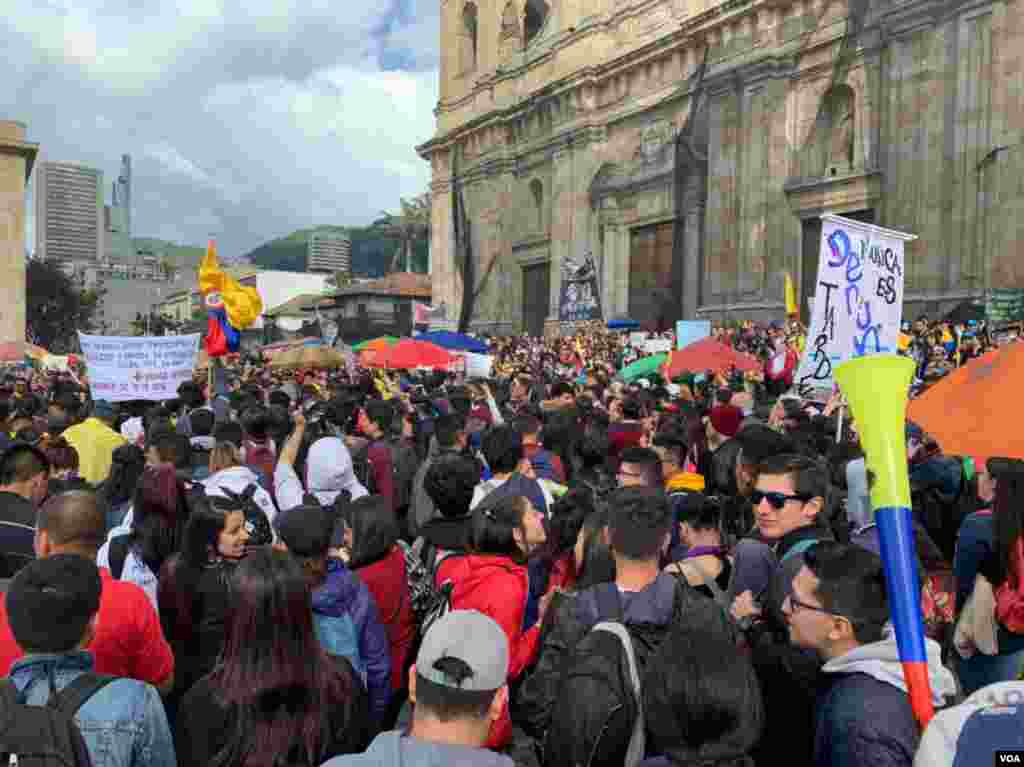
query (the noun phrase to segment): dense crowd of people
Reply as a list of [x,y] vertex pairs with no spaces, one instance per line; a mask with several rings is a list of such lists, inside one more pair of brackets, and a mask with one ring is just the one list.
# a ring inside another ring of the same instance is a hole
[[[1021,748],[1024,711],[1016,709],[1024,684],[1024,462],[948,455],[912,422],[906,433],[930,685],[938,714],[923,734],[911,708],[891,622],[879,537],[868,496],[873,477],[842,401],[810,402],[789,393],[807,331],[794,322],[716,328],[714,337],[762,362],[761,372],[697,371],[675,381],[622,381],[617,372],[643,355],[623,334],[595,331],[561,339],[492,338],[493,378],[471,380],[446,372],[280,371],[251,361],[228,368],[211,391],[205,374],[183,384],[171,402],[92,402],[82,376],[21,372],[0,383],[0,672],[1,754],[57,753],[68,764],[114,767],[432,765],[667,767],[777,764],[852,767],[992,763],[993,748]],[[900,348],[917,361],[916,389],[925,388],[965,361],[1017,338],[1020,329],[921,321],[905,326]]]

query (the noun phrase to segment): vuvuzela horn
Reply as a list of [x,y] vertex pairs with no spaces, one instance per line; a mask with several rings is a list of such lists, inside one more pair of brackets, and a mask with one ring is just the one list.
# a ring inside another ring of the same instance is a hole
[[915,717],[923,729],[934,715],[927,664],[920,598],[921,594],[911,513],[911,498],[905,437],[905,415],[914,368],[913,359],[894,355],[878,354],[853,359],[837,367],[835,377],[854,417],[868,467],[875,476],[870,496],[879,533],[891,614],[911,704]]

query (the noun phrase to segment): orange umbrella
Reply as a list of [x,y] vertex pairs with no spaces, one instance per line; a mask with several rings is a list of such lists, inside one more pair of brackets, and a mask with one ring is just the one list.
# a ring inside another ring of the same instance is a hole
[[950,374],[908,404],[908,418],[937,440],[946,454],[974,457],[976,461],[983,461],[991,457],[1004,457],[1024,460],[1024,418],[1020,414],[1020,393],[1024,387],[1024,343],[1018,341],[974,360]]
[[687,373],[704,373],[708,371],[715,373],[724,373],[734,368],[744,372],[751,372],[763,369],[761,363],[754,357],[737,351],[731,347],[712,338],[705,338],[670,354],[662,368],[662,374],[668,380],[672,380]]

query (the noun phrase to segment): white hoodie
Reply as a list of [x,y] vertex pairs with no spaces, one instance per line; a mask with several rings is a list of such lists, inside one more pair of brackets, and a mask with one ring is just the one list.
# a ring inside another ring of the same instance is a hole
[[1011,710],[1024,704],[1024,682],[1016,681],[1008,681],[989,685],[975,692],[961,704],[936,713],[923,735],[914,760],[914,767],[952,767],[957,755],[958,740],[965,725],[970,717],[981,710],[1002,707],[1007,709],[1006,713],[1016,713]]
[[257,484],[257,489],[253,497],[256,504],[264,511],[273,531],[277,510],[269,493],[260,486],[258,477],[252,470],[244,466],[237,466],[220,471],[201,482],[207,495],[222,497],[227,497],[224,488],[235,494],[242,494],[250,485]]
[[[863,645],[839,657],[829,660],[821,669],[826,673],[862,673],[906,692],[907,688],[902,665],[900,661],[897,644],[890,625],[886,631],[886,638],[881,641]],[[957,693],[956,679],[952,672],[943,665],[941,659],[941,647],[934,640],[926,639],[925,643],[930,686],[934,705],[942,705]]]

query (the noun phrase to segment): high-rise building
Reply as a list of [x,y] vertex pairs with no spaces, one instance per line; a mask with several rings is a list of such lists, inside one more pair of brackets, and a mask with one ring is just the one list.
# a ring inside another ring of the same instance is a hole
[[104,216],[103,171],[79,164],[62,162],[42,162],[37,166],[35,181],[35,213],[36,257],[67,261],[95,261],[104,254],[105,221]]
[[325,272],[329,273],[342,272],[347,275],[351,273],[351,240],[348,235],[340,232],[315,232],[309,237],[307,255],[307,272]]
[[124,154],[122,158],[121,170],[114,187],[113,207],[119,207],[122,211],[121,219],[123,230],[126,235],[131,236],[131,211],[132,195],[131,172],[131,160],[130,155]]

